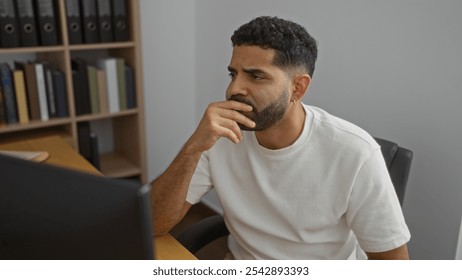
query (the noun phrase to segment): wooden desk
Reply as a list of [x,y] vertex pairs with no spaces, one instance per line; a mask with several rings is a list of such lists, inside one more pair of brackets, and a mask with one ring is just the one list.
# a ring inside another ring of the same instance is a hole
[[[31,151],[47,151],[50,156],[45,162],[48,164],[52,164],[68,168],[100,175],[102,174],[79,154],[64,140],[61,137],[55,136],[48,137],[38,138],[21,141],[0,144],[0,150]],[[170,235],[168,235],[154,238],[157,259],[166,260],[194,260],[198,258],[193,255],[176,240]]]

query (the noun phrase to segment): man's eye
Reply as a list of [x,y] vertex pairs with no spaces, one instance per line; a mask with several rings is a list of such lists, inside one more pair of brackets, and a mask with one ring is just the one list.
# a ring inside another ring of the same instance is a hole
[[264,78],[258,75],[251,75],[251,78],[254,80],[261,80]]
[[234,79],[236,75],[236,74],[231,72],[227,75],[232,79]]

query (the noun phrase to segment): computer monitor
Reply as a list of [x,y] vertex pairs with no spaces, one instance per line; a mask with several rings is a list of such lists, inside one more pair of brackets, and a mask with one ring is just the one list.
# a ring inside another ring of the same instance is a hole
[[28,259],[32,260],[41,259],[71,260],[90,259],[154,259],[153,250],[150,187],[128,181],[112,179],[80,172],[43,163],[37,163],[21,159],[0,155],[0,259]]

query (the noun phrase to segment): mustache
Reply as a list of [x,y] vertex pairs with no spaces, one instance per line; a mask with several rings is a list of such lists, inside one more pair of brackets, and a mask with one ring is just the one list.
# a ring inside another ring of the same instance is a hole
[[232,95],[226,100],[235,101],[249,105],[253,108],[252,112],[257,112],[256,106],[251,102],[243,97],[244,96],[236,95]]

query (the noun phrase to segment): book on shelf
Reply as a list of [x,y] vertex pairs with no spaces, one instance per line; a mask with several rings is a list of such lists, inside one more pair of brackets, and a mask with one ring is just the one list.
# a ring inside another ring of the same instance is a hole
[[13,71],[13,77],[16,96],[17,106],[18,115],[19,123],[23,124],[29,122],[28,104],[25,85],[24,72],[23,70],[17,70],[17,69]]
[[35,63],[35,71],[37,87],[38,98],[40,110],[40,120],[45,121],[49,120],[48,103],[46,84],[44,68],[42,63]]
[[99,98],[100,108],[100,112],[103,113],[107,113],[109,112],[108,107],[108,101],[107,84],[105,71],[101,69],[97,69],[97,81]]
[[91,114],[91,105],[89,92],[87,66],[87,62],[82,58],[75,58],[71,60],[73,75],[73,82],[74,96],[76,116],[77,115]]
[[22,70],[24,73],[26,89],[26,93],[28,104],[29,120],[40,120],[41,118],[38,93],[36,77],[35,71],[35,67],[34,63],[28,62],[20,62],[16,61],[15,64],[16,69]]
[[91,109],[91,113],[94,114],[100,113],[100,106],[98,88],[97,71],[95,66],[89,65],[87,67],[88,79],[89,89],[90,99]]
[[79,153],[88,161],[94,166],[98,169],[100,169],[100,161],[99,156],[100,158],[98,147],[98,139],[96,133],[91,130],[90,122],[84,121],[86,122],[80,122],[77,124],[78,136],[78,141]]
[[0,63],[0,85],[3,98],[4,113],[5,119],[6,124],[13,124],[18,122],[16,99],[15,95],[13,78],[12,78],[10,66],[6,63]]
[[128,65],[125,65],[125,75],[126,85],[127,109],[137,108],[136,107],[136,93],[135,82],[134,71],[132,67]]
[[3,95],[1,85],[0,88],[0,126],[6,124],[5,110],[4,105]]
[[98,67],[105,72],[108,103],[108,111],[112,113],[120,111],[119,94],[118,69],[117,71],[117,58],[105,58],[98,60]]
[[64,73],[60,70],[58,69],[54,69],[52,73],[53,75],[53,84],[55,92],[56,101],[57,117],[66,117],[69,115],[68,110],[68,103],[66,85],[65,77]]
[[125,68],[125,64],[124,59],[120,58],[116,58],[117,72],[118,87],[119,95],[119,109],[122,110],[126,110],[127,108],[127,100],[126,89]]
[[49,62],[43,62],[44,75],[45,79],[46,91],[48,110],[49,118],[52,118],[57,117],[56,98],[56,94],[54,88],[53,78],[52,67]]
[[100,158],[98,142],[98,138],[97,134],[93,131],[90,131],[90,135],[89,136],[90,140],[91,156],[90,161],[96,169],[101,170]]

